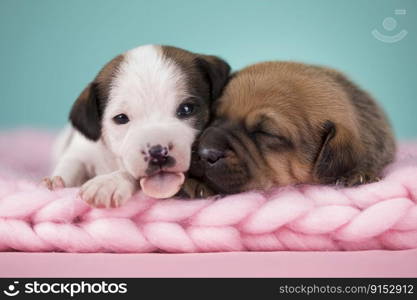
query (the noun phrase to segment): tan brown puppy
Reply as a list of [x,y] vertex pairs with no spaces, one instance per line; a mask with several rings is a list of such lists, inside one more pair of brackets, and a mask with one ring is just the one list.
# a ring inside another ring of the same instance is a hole
[[191,170],[194,176],[200,178],[215,192],[228,194],[254,189],[267,189],[273,186],[303,183],[312,183],[353,185],[375,181],[384,167],[393,160],[395,145],[393,134],[386,116],[373,99],[339,72],[326,68],[291,62],[266,62],[250,66],[238,72],[231,78],[222,95],[217,101],[214,108],[215,120],[200,138],[198,152],[200,159],[194,161]]

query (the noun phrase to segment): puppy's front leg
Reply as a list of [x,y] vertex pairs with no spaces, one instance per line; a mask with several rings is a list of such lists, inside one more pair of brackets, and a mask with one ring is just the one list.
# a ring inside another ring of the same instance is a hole
[[85,182],[87,178],[87,171],[85,166],[82,161],[75,158],[66,157],[64,156],[59,162],[53,172],[52,176],[43,178],[41,185],[46,187],[52,190],[60,188],[69,187],[79,186]]
[[112,173],[96,176],[85,183],[81,188],[80,195],[83,200],[95,207],[105,208],[122,206],[121,205],[125,202],[137,191],[138,187],[135,178],[125,171],[120,170]]

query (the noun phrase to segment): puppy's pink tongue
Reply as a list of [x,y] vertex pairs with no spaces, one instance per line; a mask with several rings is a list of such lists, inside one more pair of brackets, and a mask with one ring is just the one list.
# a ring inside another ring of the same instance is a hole
[[184,173],[178,173],[162,172],[148,177],[140,178],[140,185],[143,192],[147,195],[151,197],[158,198],[168,198],[174,196],[180,189],[185,179]]

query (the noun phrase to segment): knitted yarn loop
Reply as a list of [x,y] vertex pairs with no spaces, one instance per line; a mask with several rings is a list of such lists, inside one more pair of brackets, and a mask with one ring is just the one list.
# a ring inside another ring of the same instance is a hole
[[0,251],[14,251],[111,252],[123,253],[160,252],[182,253],[187,252],[308,250],[321,251],[387,249],[406,249],[417,248],[417,167],[405,167],[389,173],[382,181],[354,188],[338,188],[327,186],[304,186],[275,189],[267,193],[251,192],[229,196],[221,199],[184,200],[180,199],[154,200],[139,192],[122,207],[114,209],[93,209],[79,199],[76,188],[53,191],[38,187],[32,183],[6,180],[0,180]]

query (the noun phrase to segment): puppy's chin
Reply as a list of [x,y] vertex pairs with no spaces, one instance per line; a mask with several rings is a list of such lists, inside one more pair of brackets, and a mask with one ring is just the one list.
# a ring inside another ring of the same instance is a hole
[[213,190],[221,194],[233,194],[242,192],[246,191],[250,189],[250,185],[251,179],[249,174],[242,168],[230,168],[225,161],[221,163],[218,163],[214,166],[206,165],[204,169],[203,181]]
[[280,184],[275,184],[269,180],[261,181],[263,180],[258,181],[254,179],[250,180],[241,183],[236,180],[236,176],[220,176],[212,175],[207,172],[204,178],[204,182],[211,190],[216,192],[216,193],[224,195],[241,193],[256,190],[262,190],[262,191],[270,189],[273,186],[280,186]]

